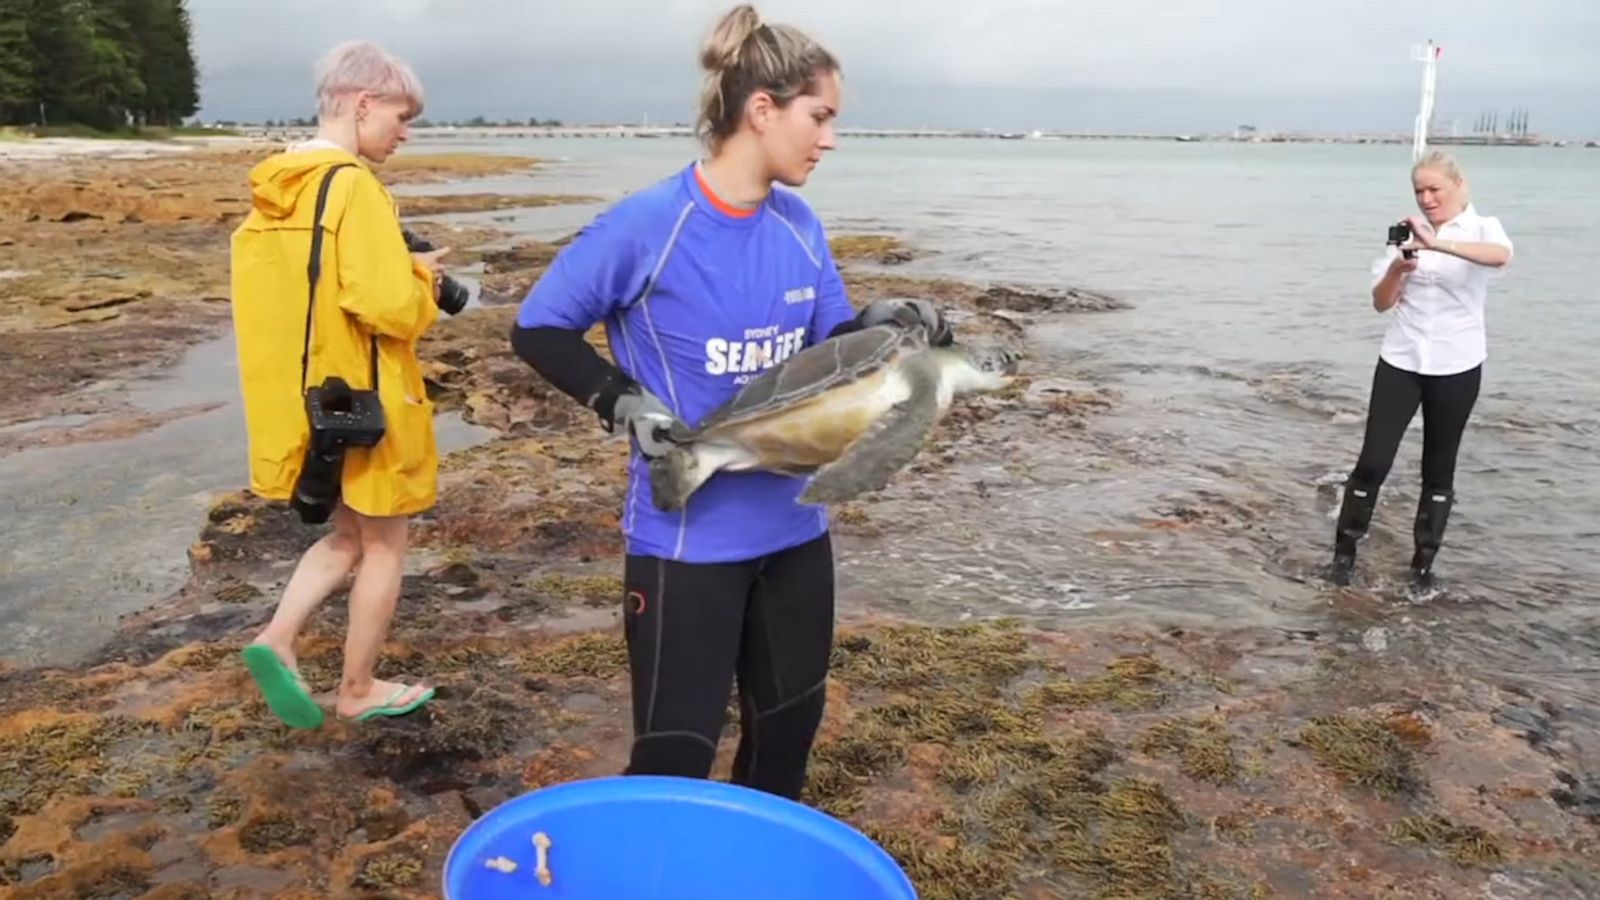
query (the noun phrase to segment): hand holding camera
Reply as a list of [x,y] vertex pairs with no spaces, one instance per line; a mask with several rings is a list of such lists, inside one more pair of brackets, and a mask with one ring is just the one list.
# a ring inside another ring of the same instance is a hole
[[[439,308],[452,316],[462,312],[470,298],[470,292],[468,288],[447,275],[436,275],[436,297]],[[407,248],[417,260],[434,272],[438,272],[438,259],[449,252],[450,248],[441,249],[407,229],[401,229]]]
[[1419,232],[1414,227],[1414,219],[1408,218],[1388,227],[1386,244],[1400,248],[1400,256],[1395,258],[1390,265],[1391,271],[1406,273],[1414,272],[1418,265],[1416,254],[1418,247],[1423,245],[1412,241]]
[[[1402,258],[1406,260],[1415,260],[1417,249],[1433,249],[1435,245],[1435,236],[1431,225],[1419,217],[1411,216],[1388,227],[1387,244],[1400,248]],[[1414,264],[1405,271],[1415,268]]]

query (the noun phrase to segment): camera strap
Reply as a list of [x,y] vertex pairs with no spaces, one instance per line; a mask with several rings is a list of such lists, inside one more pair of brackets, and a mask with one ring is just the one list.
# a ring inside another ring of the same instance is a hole
[[[353,166],[350,162],[331,166],[320,185],[313,220],[311,246],[307,272],[309,288],[305,330],[305,341],[302,359],[302,393],[308,389],[309,359],[317,284],[320,278],[322,250],[324,231],[322,220],[333,175],[340,169]],[[370,389],[376,391],[378,387],[378,348],[375,334],[371,336],[370,359]]]

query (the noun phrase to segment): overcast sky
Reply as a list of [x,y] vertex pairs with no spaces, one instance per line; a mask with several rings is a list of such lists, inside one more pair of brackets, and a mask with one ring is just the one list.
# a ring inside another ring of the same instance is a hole
[[[1170,131],[1225,130],[1247,122],[1264,129],[1409,131],[1420,86],[1421,66],[1409,60],[1411,46],[1431,38],[1442,45],[1438,122],[1469,130],[1481,109],[1528,107],[1535,132],[1600,136],[1600,0],[1063,0],[770,0],[757,6],[768,20],[797,23],[827,44],[842,60],[846,77],[845,126],[911,126]],[[260,120],[312,113],[311,65],[323,49],[344,37],[372,37],[411,60],[426,84],[431,119],[555,117],[571,122],[692,120],[698,84],[696,58],[701,39],[729,3],[699,0],[189,0],[201,70],[204,118]]]

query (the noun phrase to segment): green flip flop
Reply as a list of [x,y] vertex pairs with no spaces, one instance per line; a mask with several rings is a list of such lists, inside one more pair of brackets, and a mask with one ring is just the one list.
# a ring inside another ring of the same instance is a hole
[[380,716],[393,717],[409,714],[426,703],[434,697],[435,689],[431,687],[424,690],[416,699],[402,706],[395,706],[396,702],[409,691],[413,689],[414,685],[402,685],[382,704],[369,708],[354,716],[348,717],[341,716],[342,720],[359,722],[366,721]]
[[240,653],[272,712],[287,726],[302,729],[314,729],[323,725],[324,717],[322,709],[313,699],[301,678],[284,664],[281,658],[268,646],[259,643],[246,646]]

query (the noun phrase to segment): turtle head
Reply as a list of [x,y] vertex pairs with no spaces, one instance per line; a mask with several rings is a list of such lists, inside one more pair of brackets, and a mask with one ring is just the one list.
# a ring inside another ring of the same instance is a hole
[[999,346],[966,346],[957,344],[945,349],[950,353],[954,365],[949,375],[954,393],[997,390],[1006,387],[1018,373],[1022,357],[1021,353]]

